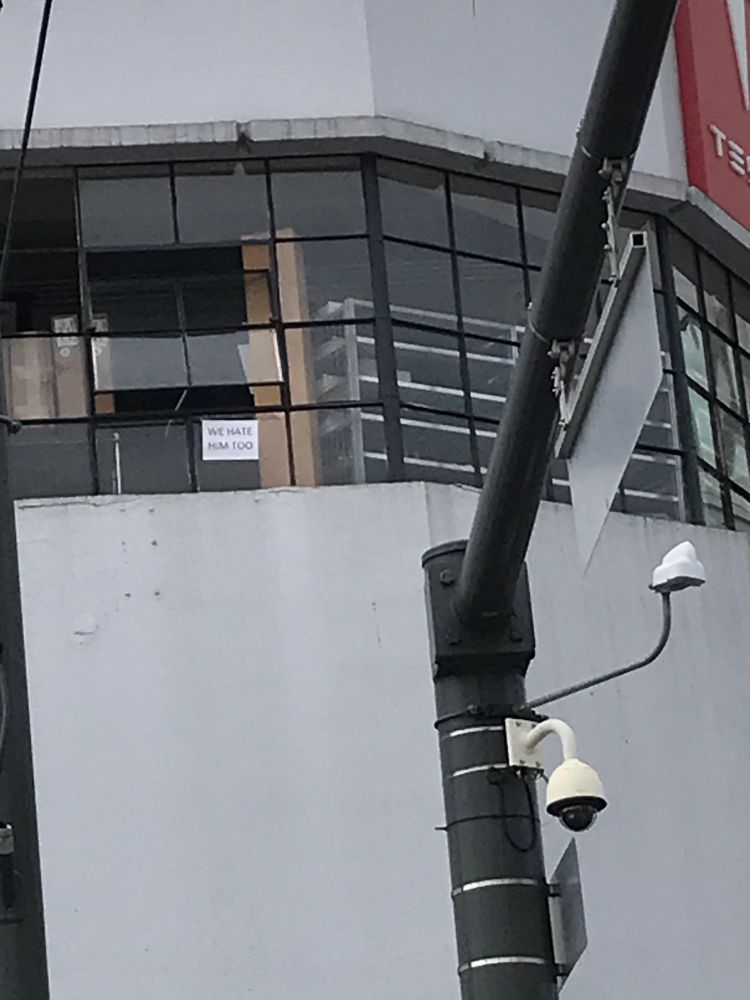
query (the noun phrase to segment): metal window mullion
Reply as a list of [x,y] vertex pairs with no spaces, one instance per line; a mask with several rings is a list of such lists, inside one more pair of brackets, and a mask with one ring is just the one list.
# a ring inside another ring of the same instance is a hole
[[471,461],[474,467],[475,486],[482,487],[481,464],[474,417],[463,311],[455,232],[455,222],[453,209],[451,175],[446,173],[444,187],[446,203],[454,302],[457,320],[457,334],[459,353],[459,366],[464,398],[464,409],[469,429]]
[[285,328],[282,319],[275,215],[270,164],[268,160],[264,160],[264,169],[269,227],[270,296],[272,313],[270,324],[276,333],[282,377],[280,391],[287,442],[287,456],[289,471],[290,485],[296,485],[296,471],[290,410],[291,400],[290,370]]
[[682,464],[682,474],[686,516],[688,523],[705,524],[705,519],[698,464],[697,445],[691,414],[683,347],[679,327],[676,296],[669,244],[670,227],[663,218],[656,218],[657,251],[662,280],[668,343],[671,359],[674,399],[677,422],[678,440],[683,453]]
[[88,277],[86,253],[83,243],[81,208],[79,186],[79,171],[74,169],[73,174],[75,219],[76,225],[76,248],[78,269],[80,322],[85,364],[86,394],[88,406],[87,435],[93,492],[96,496],[101,493],[98,457],[96,442],[96,404],[93,330],[93,307]]
[[370,154],[362,159],[362,176],[367,226],[373,300],[375,353],[383,415],[385,440],[389,479],[397,481],[406,479],[402,429],[400,419],[401,402],[398,389],[397,366],[394,342],[381,207],[376,161],[374,155]]

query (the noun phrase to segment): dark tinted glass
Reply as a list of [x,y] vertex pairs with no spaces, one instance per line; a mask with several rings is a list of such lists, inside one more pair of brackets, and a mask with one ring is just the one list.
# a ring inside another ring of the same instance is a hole
[[423,242],[447,245],[449,240],[444,175],[438,171],[381,160],[378,170],[380,177],[380,194],[384,232],[388,235]]
[[82,239],[85,246],[97,247],[148,246],[170,244],[175,240],[170,177],[165,173],[157,176],[82,176],[79,183],[81,206]]
[[520,243],[515,189],[507,185],[461,176],[452,176],[451,189],[456,245],[458,249],[504,259],[520,260]]
[[179,238],[182,243],[238,242],[247,237],[259,238],[268,235],[268,219],[265,177],[261,167],[254,163],[232,162],[226,164],[201,164],[177,167],[175,181]]

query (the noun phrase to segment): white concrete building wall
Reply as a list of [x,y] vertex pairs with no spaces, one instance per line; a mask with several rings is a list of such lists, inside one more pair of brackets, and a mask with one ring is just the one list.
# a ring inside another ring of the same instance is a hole
[[[476,496],[473,490],[416,483],[271,492],[21,503],[19,527],[52,1000],[234,1000],[241,996],[421,1000],[456,997],[455,957],[442,809],[420,562],[425,547],[466,533]],[[746,849],[750,802],[743,768],[748,757],[750,540],[742,535],[613,514],[585,579],[577,566],[570,509],[546,504],[542,511],[530,556],[538,645],[529,688],[535,694],[644,655],[659,634],[659,601],[645,586],[662,553],[687,534],[697,543],[710,584],[675,599],[675,636],[662,660],[647,671],[561,704],[558,711],[577,728],[581,753],[602,771],[611,803],[594,830],[581,839],[590,946],[567,990],[578,1000],[631,1000],[642,995],[701,1000],[721,985],[723,996],[745,995],[746,900],[750,894]],[[551,868],[565,842],[558,824],[545,822],[544,834]]]
[[[499,0],[329,0],[319,4],[298,0],[215,0],[209,7],[197,0],[129,0],[78,0],[55,6],[35,124],[39,129],[285,119],[330,119],[381,116],[475,138],[564,156],[570,154],[612,7],[611,0]],[[0,130],[21,128],[42,0],[5,5],[0,34],[0,59],[4,77],[0,103]],[[636,165],[641,172],[683,183],[685,172],[675,59],[670,47]],[[351,122],[350,130],[361,135],[362,125]]]

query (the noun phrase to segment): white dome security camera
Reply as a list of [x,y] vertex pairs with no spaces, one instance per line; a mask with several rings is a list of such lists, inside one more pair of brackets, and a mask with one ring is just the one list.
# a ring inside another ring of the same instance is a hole
[[653,572],[652,581],[650,589],[662,594],[668,594],[691,587],[704,585],[706,578],[704,566],[698,559],[696,550],[692,543],[687,541],[677,545],[666,554],[660,564]]
[[564,827],[574,833],[583,832],[591,827],[599,814],[607,805],[601,780],[595,770],[577,757],[575,734],[568,724],[558,719],[548,719],[539,723],[521,719],[507,719],[506,724],[506,743],[508,751],[508,763],[512,766],[543,772],[543,762],[537,747],[547,736],[554,733],[561,740],[564,761],[550,775],[547,790],[546,809],[549,814],[558,818]]
[[607,805],[601,780],[594,769],[577,758],[565,759],[551,774],[547,788],[546,809],[548,813],[558,818],[562,825],[572,832],[583,832],[591,827],[599,814]]

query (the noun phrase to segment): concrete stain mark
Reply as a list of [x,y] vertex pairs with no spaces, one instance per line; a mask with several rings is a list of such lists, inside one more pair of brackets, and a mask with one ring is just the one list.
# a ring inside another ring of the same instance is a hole
[[73,636],[80,644],[96,632],[98,628],[98,624],[95,618],[92,614],[87,613],[79,616],[75,621],[73,627]]
[[380,629],[378,615],[376,602],[374,600],[371,605],[374,617],[376,639],[378,646],[382,647],[383,643]]

